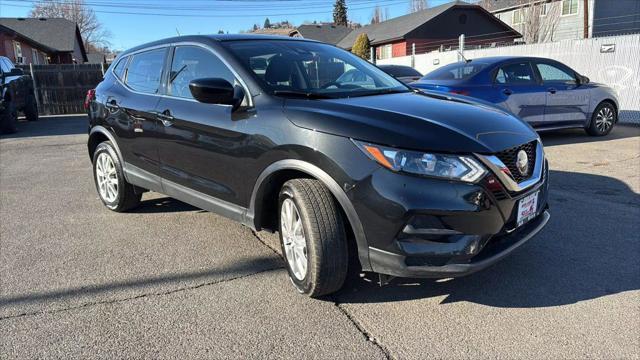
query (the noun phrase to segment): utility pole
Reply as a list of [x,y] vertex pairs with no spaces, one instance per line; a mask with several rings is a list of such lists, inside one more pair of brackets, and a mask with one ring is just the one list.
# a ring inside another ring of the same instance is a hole
[[584,25],[584,29],[583,38],[587,39],[588,37],[589,39],[589,2],[588,0],[584,0],[583,3]]

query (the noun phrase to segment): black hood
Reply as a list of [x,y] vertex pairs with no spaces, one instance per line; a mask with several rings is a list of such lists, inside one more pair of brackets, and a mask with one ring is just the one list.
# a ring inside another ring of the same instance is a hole
[[305,128],[379,144],[408,149],[456,153],[493,153],[531,141],[538,137],[534,130],[523,121],[500,109],[464,98],[410,92],[406,93],[325,100],[308,100],[288,99],[285,104],[285,114],[295,125]]

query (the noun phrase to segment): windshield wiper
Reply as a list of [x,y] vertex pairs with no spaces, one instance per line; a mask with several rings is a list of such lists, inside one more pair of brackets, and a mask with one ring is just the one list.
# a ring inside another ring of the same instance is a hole
[[370,96],[387,94],[404,93],[411,92],[411,90],[407,89],[388,88],[386,89],[371,90],[369,91],[355,92],[348,94],[349,97],[353,97]]
[[333,97],[323,94],[308,92],[289,90],[277,90],[272,93],[277,96],[282,96],[301,97],[309,99],[329,99],[333,98]]

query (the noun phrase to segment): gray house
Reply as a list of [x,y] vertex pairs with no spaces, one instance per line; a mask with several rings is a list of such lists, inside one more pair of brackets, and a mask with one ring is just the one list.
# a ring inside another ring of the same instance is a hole
[[636,32],[640,32],[640,0],[621,0],[617,1],[609,0],[482,0],[478,3],[505,23],[522,33],[525,41],[531,43],[616,35]]

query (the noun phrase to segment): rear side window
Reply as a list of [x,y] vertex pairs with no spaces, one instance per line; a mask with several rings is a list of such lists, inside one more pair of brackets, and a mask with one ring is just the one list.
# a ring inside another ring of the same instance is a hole
[[516,63],[503,66],[497,71],[496,75],[495,82],[499,84],[522,85],[533,84],[535,83],[535,79],[530,65],[527,61],[522,63]]
[[482,70],[487,67],[488,64],[472,62],[466,63],[456,63],[447,65],[433,71],[425,75],[422,79],[429,80],[465,80],[470,78],[478,73]]
[[569,71],[553,65],[544,63],[540,63],[536,65],[539,71],[541,77],[543,81],[548,82],[575,82],[575,77]]
[[211,52],[203,48],[195,46],[179,46],[175,48],[169,79],[169,95],[185,98],[193,98],[189,88],[189,81],[201,78],[221,78],[226,80],[233,84],[235,83],[235,78],[233,74],[221,60]]
[[122,57],[117,63],[114,67],[113,69],[113,73],[120,79],[124,79],[124,75],[128,58],[129,57]]
[[410,67],[406,66],[393,66],[391,67],[387,67],[381,68],[387,73],[396,77],[420,77],[423,75],[416,70]]
[[165,49],[157,49],[133,55],[127,70],[126,83],[129,87],[136,91],[153,94],[157,93],[160,87],[162,70],[165,56]]

